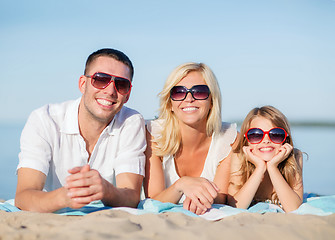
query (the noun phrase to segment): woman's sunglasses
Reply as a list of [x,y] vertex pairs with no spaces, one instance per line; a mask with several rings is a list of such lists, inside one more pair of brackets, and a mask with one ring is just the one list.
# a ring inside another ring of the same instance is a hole
[[280,128],[272,128],[271,130],[267,131],[263,131],[262,129],[258,128],[250,128],[245,134],[245,136],[250,144],[256,144],[261,143],[267,133],[269,137],[270,141],[276,144],[282,144],[286,139],[288,135],[286,131],[284,129]]
[[186,97],[188,93],[191,93],[192,97],[196,100],[205,100],[209,97],[210,93],[210,91],[207,85],[196,85],[189,89],[184,86],[174,86],[170,91],[170,98],[174,101],[183,101]]
[[103,89],[105,88],[112,82],[114,83],[114,87],[120,94],[125,95],[129,93],[131,89],[132,86],[130,80],[121,77],[108,74],[100,72],[97,72],[90,76],[85,76],[91,78],[91,83],[95,88],[99,89]]

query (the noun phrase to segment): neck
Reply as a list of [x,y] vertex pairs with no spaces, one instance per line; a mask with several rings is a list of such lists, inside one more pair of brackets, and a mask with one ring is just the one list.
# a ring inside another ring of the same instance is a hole
[[86,145],[86,149],[90,156],[103,130],[107,127],[110,122],[103,122],[96,119],[85,111],[84,107],[81,103],[79,106],[78,116],[78,120],[79,130],[81,135],[85,141]]
[[211,136],[207,136],[206,131],[206,126],[199,127],[199,125],[197,128],[186,125],[181,125],[181,130],[182,144],[184,149],[186,148],[190,148],[197,149],[202,146],[203,146],[206,141],[211,139]]

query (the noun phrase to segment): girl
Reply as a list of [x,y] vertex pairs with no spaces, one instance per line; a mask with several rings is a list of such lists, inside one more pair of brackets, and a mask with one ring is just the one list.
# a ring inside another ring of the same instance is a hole
[[221,95],[218,83],[213,73],[208,66],[202,63],[186,63],[179,66],[170,74],[160,95],[160,113],[158,119],[147,123],[146,173],[144,181],[145,196],[164,202],[183,203],[184,208],[198,214],[203,214],[214,203],[226,203],[230,172],[230,165],[231,145],[235,140],[237,135],[236,124],[221,123]]
[[254,204],[261,201],[265,201],[279,205],[287,212],[297,209],[301,204],[303,200],[302,159],[302,153],[297,149],[293,149],[293,143],[289,125],[285,116],[277,109],[271,106],[265,106],[251,110],[242,124],[241,131],[238,142],[231,160],[231,176],[228,191],[228,203],[232,206],[240,208],[248,208],[250,204]]

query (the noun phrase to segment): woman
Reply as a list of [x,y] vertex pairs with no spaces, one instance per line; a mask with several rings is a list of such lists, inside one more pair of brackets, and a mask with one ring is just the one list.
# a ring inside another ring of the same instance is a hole
[[210,208],[213,203],[225,203],[229,181],[231,146],[237,137],[236,124],[222,123],[221,118],[221,95],[218,83],[215,76],[208,66],[202,63],[186,63],[177,67],[169,76],[160,95],[160,113],[158,119],[147,123],[146,176],[144,182],[145,196],[164,202],[183,203],[184,208],[198,214],[203,214]]

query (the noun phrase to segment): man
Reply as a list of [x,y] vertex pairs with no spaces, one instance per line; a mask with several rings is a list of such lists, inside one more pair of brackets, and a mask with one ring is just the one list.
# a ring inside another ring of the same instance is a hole
[[144,119],[137,111],[122,106],[128,101],[131,89],[131,83],[133,76],[133,67],[131,62],[125,54],[117,50],[111,49],[102,49],[93,53],[88,57],[84,73],[79,79],[79,88],[82,94],[80,99],[59,104],[50,104],[34,111],[30,116],[23,130],[21,137],[21,151],[19,155],[19,164],[17,168],[18,180],[15,200],[15,204],[19,209],[41,212],[53,212],[64,207],[79,208],[84,206],[95,200],[100,200],[107,206],[123,206],[136,207],[139,201],[144,171],[145,158],[144,153],[146,147]]

